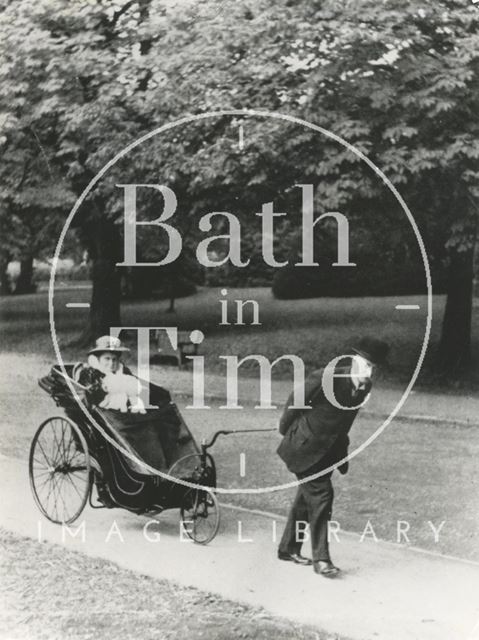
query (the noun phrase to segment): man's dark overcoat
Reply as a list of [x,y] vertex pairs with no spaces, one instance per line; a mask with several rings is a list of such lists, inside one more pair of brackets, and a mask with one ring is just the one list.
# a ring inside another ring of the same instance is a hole
[[333,464],[346,456],[349,442],[348,434],[359,409],[359,405],[363,403],[371,388],[370,382],[362,388],[357,389],[351,377],[351,364],[335,367],[334,394],[338,403],[347,408],[343,409],[334,406],[324,394],[322,381],[324,368],[315,371],[305,380],[305,403],[311,407],[307,409],[292,409],[287,407],[293,404],[293,393],[288,399],[280,423],[279,432],[284,436],[277,452],[291,472],[299,475],[323,462]]

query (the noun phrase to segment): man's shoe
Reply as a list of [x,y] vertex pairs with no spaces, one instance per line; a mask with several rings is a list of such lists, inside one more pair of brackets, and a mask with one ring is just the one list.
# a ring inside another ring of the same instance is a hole
[[326,577],[336,577],[340,573],[340,569],[332,564],[331,562],[321,561],[317,561],[319,562],[314,562],[313,568],[316,573],[322,575]]
[[312,560],[303,556],[298,553],[292,553],[282,552],[278,551],[278,559],[285,561],[289,561],[293,562],[297,564],[308,566],[313,564]]

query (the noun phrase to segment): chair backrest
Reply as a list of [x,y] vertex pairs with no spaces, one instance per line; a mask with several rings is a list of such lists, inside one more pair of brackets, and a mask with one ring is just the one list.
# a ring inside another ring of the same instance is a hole
[[85,365],[83,362],[78,362],[73,365],[71,373],[71,377],[75,382],[79,382],[79,377],[82,370],[84,369]]
[[[69,363],[65,364],[65,362],[63,365],[67,375],[71,378],[73,379],[73,374],[76,366],[77,368],[77,366],[82,363]],[[61,369],[60,365],[53,365],[51,372],[52,372],[54,376],[55,374],[60,376],[64,378],[63,370]]]
[[74,364],[64,364],[66,375],[58,365],[53,365],[48,375],[39,379],[39,385],[44,390],[53,398],[58,405],[69,411],[75,411],[78,407],[77,397],[73,394],[67,380],[68,379],[72,380]]

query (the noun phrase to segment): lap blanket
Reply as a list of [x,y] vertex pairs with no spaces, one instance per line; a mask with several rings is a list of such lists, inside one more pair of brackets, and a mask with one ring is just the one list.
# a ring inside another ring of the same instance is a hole
[[[173,463],[183,456],[194,453],[198,453],[199,450],[190,432],[176,406],[171,403],[162,408],[148,410],[146,414],[135,414],[103,409],[98,410],[116,435],[119,443],[153,468],[166,473]],[[154,475],[152,472],[125,456],[125,460],[134,470],[147,475]]]

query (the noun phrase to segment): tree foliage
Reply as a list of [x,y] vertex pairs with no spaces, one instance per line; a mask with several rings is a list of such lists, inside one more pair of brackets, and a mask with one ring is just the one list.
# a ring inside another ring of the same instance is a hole
[[[3,88],[0,98],[1,146],[7,163],[2,170],[7,187],[0,214],[2,224],[11,226],[14,214],[31,223],[41,209],[31,203],[42,201],[50,225],[51,210],[65,211],[67,202],[78,196],[101,167],[133,139],[181,116],[221,109],[245,109],[245,117],[226,117],[182,127],[135,149],[131,162],[120,163],[93,191],[75,219],[92,254],[110,265],[107,279],[93,293],[98,306],[106,295],[110,309],[102,309],[93,329],[95,333],[119,318],[119,304],[106,291],[120,291],[114,262],[121,249],[121,206],[114,181],[164,182],[176,191],[179,205],[177,220],[189,252],[197,239],[197,216],[212,210],[232,211],[242,219],[246,245],[258,250],[258,204],[275,200],[275,210],[291,212],[288,220],[276,227],[278,251],[283,255],[297,233],[300,209],[294,183],[308,181],[314,184],[317,212],[341,210],[360,228],[373,220],[379,234],[386,238],[395,206],[383,184],[349,151],[330,138],[318,146],[316,133],[275,119],[247,118],[248,109],[276,111],[301,117],[341,136],[370,158],[399,189],[413,211],[428,250],[436,260],[448,254],[452,276],[442,338],[443,366],[459,369],[469,356],[473,249],[477,233],[479,72],[479,12],[466,0],[343,0],[224,2],[215,1],[167,3],[157,0],[100,0],[79,4],[64,0],[31,2],[19,0],[1,5],[0,80]],[[238,126],[247,122],[247,143],[240,153],[237,142]],[[160,206],[152,193],[144,198],[145,217]],[[151,256],[164,252],[164,237],[150,241]],[[404,236],[387,237],[397,255],[403,250]],[[11,238],[24,235],[10,227]]]

